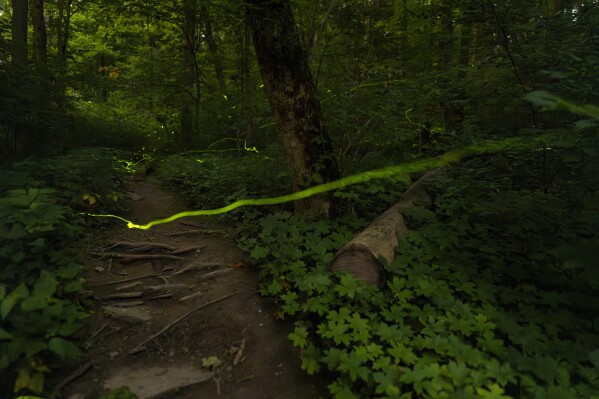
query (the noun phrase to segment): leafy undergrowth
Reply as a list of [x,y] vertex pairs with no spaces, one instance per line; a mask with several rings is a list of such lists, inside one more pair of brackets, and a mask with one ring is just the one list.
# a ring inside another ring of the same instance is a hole
[[[348,241],[364,222],[352,219],[312,222],[281,213],[267,216],[260,221],[261,232],[257,238],[246,237],[242,242],[261,266],[262,293],[276,299],[281,305],[278,317],[295,320],[295,330],[289,337],[301,352],[302,366],[309,374],[324,373],[330,393],[334,398],[546,398],[550,399],[595,398],[599,395],[599,273],[596,266],[597,240],[593,233],[599,230],[599,197],[588,195],[575,211],[559,197],[535,191],[512,190],[500,179],[491,181],[464,168],[446,186],[439,189],[435,212],[417,207],[410,214],[410,226],[419,226],[401,240],[396,260],[385,267],[386,285],[381,289],[367,286],[348,275],[335,275],[327,269],[334,252]],[[556,213],[569,208],[569,215],[556,218]]]
[[[334,220],[308,220],[293,216],[287,207],[241,208],[236,215],[240,246],[261,266],[261,293],[279,302],[278,317],[296,323],[289,337],[301,353],[303,369],[310,374],[320,374],[327,381],[331,398],[410,398],[563,399],[599,397],[599,272],[597,268],[599,219],[598,180],[592,173],[597,164],[588,157],[589,146],[580,146],[581,140],[571,135],[556,141],[553,149],[516,150],[503,154],[479,156],[447,171],[446,180],[437,182],[433,209],[414,208],[407,216],[411,232],[400,240],[395,261],[385,267],[386,282],[383,288],[367,286],[348,275],[330,273],[329,263],[336,252],[394,200],[404,188],[399,182],[370,182],[335,193],[347,215]],[[202,157],[201,162],[189,157],[169,157],[159,168],[159,178],[184,194],[194,208],[220,207],[241,197],[263,197],[286,194],[283,174],[278,176],[272,160]]]
[[0,170],[0,302],[0,374],[4,376],[0,381],[0,398],[11,398],[14,394],[39,393],[45,392],[44,377],[57,362],[75,356],[78,352],[74,337],[87,313],[82,302],[81,257],[80,244],[84,231],[83,219],[77,212],[108,212],[121,208],[122,192],[121,181],[124,171],[122,164],[117,160],[123,153],[108,150],[88,149],[60,157],[25,161]]
[[[180,193],[191,209],[212,209],[222,207],[240,199],[269,197],[282,195],[290,192],[291,173],[281,160],[276,160],[261,154],[236,156],[205,154],[187,154],[185,155],[173,155],[159,162],[157,166],[157,178],[161,184]],[[272,211],[272,207],[267,208],[242,208],[221,216],[230,220],[241,221],[245,224],[252,225],[258,217]],[[291,204],[285,204],[276,209],[291,209]]]

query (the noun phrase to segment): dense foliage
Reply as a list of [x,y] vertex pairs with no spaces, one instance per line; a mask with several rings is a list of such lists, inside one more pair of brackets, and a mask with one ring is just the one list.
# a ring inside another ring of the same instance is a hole
[[121,179],[125,170],[115,157],[124,155],[112,151],[84,150],[63,157],[22,162],[0,171],[0,288],[0,373],[3,377],[0,383],[1,397],[11,397],[12,393],[27,391],[38,393],[44,392],[44,376],[60,361],[77,355],[79,351],[73,339],[87,314],[83,302],[84,290],[81,277],[82,247],[84,235],[84,226],[76,211],[108,211],[120,208],[118,204],[122,196]]
[[[413,209],[408,216],[409,234],[401,239],[396,260],[385,266],[386,283],[382,288],[368,287],[348,276],[331,274],[327,265],[336,251],[401,195],[409,176],[353,186],[334,192],[340,215],[336,220],[304,219],[290,214],[291,206],[241,208],[226,218],[237,227],[239,242],[261,268],[261,292],[280,304],[279,317],[296,323],[290,339],[301,352],[303,369],[326,379],[331,397],[474,398],[596,398],[599,394],[598,238],[599,224],[599,93],[599,3],[595,0],[483,0],[369,0],[351,1],[291,0],[295,19],[341,176],[443,154],[446,150],[501,142],[501,151],[473,156],[445,170],[431,189],[433,207]],[[84,318],[77,247],[84,227],[73,211],[123,212],[120,178],[126,169],[145,167],[167,186],[182,193],[192,208],[217,208],[238,199],[277,196],[290,192],[293,167],[280,147],[277,131],[251,42],[247,7],[269,1],[29,0],[30,9],[17,8],[21,2],[0,0],[0,164],[21,161],[0,170],[0,371],[9,377],[0,381],[0,397],[14,388],[42,391],[44,374],[53,363],[76,352],[71,340]],[[67,152],[83,145],[129,149],[137,153],[136,162],[118,161],[124,154],[102,149]]]

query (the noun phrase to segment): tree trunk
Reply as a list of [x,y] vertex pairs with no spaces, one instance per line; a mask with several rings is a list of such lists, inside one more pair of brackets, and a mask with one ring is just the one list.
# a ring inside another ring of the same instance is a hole
[[[282,144],[293,175],[292,188],[296,192],[316,183],[336,180],[339,176],[336,160],[333,156],[331,140],[324,127],[320,105],[316,95],[315,87],[304,50],[301,46],[289,0],[249,0],[246,4],[246,10],[265,90],[273,112],[277,128],[282,139]],[[331,215],[335,213],[333,198],[331,193],[323,193],[294,203],[296,213],[310,216]]]
[[58,106],[59,112],[63,117],[66,110],[66,98],[65,94],[66,86],[66,52],[69,36],[70,26],[71,8],[72,0],[58,0],[58,19],[56,29],[57,38],[56,42],[57,56],[56,92],[55,98]]
[[253,121],[255,109],[253,99],[254,101],[254,88],[251,77],[250,58],[250,46],[251,36],[249,27],[246,19],[243,25],[241,57],[241,86],[243,105],[243,112],[246,123],[246,141],[248,146],[254,146],[254,125]]
[[31,12],[33,29],[34,47],[34,61],[36,66],[40,72],[45,72],[47,67],[47,43],[46,28],[44,14],[44,5],[43,0],[31,0]]
[[377,218],[365,229],[339,250],[331,262],[330,266],[333,271],[347,271],[356,278],[371,284],[383,285],[383,265],[379,259],[384,259],[385,262],[390,263],[395,259],[395,251],[398,245],[398,236],[405,235],[408,231],[402,215],[402,211],[422,202],[429,203],[430,199],[425,190],[425,185],[437,172],[430,171],[412,185],[405,193],[400,200]]
[[28,10],[28,4],[27,0],[12,0],[12,7],[13,11],[12,18],[12,61],[15,66],[20,67],[26,65],[28,52],[27,43]]
[[[184,85],[187,89],[183,96],[181,109],[180,138],[182,147],[187,150],[191,148],[196,140],[195,133],[197,133],[199,112],[199,69],[196,58],[197,30],[197,0],[184,0],[183,4],[184,20],[183,30],[185,42],[183,49],[183,79]],[[193,113],[189,100],[191,97],[193,101]],[[189,93],[194,93],[190,97]]]
[[183,150],[190,150],[192,146],[193,130],[192,113],[189,105],[184,105],[181,110],[180,129],[180,144]]
[[206,5],[202,4],[200,8],[200,16],[204,29],[204,35],[211,56],[215,71],[215,73],[221,92],[226,94],[226,86],[221,58],[218,52],[217,44],[213,34],[211,21],[209,11]]

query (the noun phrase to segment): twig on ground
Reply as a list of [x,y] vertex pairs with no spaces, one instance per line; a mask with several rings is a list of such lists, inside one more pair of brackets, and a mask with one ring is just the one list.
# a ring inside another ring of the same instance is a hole
[[143,341],[137,346],[131,350],[126,354],[130,355],[135,354],[143,350],[146,344],[150,342],[167,331],[175,325],[193,313],[215,303],[219,302],[230,297],[235,294],[228,294],[224,296],[212,301],[202,304],[204,305],[199,306],[184,314],[172,322],[168,324],[159,331],[149,337]]
[[54,392],[58,393],[68,385],[78,378],[85,374],[88,370],[94,366],[95,362],[93,359],[71,373],[54,388]]
[[86,340],[83,345],[84,346],[86,345],[103,331],[107,326],[107,325],[105,322],[101,327],[90,335]]
[[241,342],[240,347],[238,351],[233,360],[233,365],[236,366],[242,360],[243,354],[245,348],[246,340],[244,337]]
[[220,381],[222,377],[215,378],[217,377],[213,371],[212,379],[216,382],[217,395],[220,396],[221,394],[221,388]]

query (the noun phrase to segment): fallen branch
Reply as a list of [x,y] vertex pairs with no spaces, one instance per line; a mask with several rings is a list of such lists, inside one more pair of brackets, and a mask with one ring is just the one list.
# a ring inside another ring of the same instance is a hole
[[414,183],[395,204],[377,218],[366,228],[339,250],[329,265],[333,271],[347,271],[356,278],[371,284],[381,285],[383,283],[381,258],[390,263],[395,259],[395,250],[398,245],[398,236],[407,234],[407,229],[402,214],[403,209],[414,207],[414,203],[423,201],[431,202],[425,190],[425,184],[438,173],[438,170],[428,172]]
[[175,325],[193,313],[215,303],[219,302],[230,297],[235,294],[229,294],[222,297],[204,304],[195,308],[184,314],[172,322],[168,324],[159,331],[149,337],[143,341],[137,346],[131,350],[126,354],[131,355],[138,353],[143,350],[146,344],[147,344],[167,331]]

